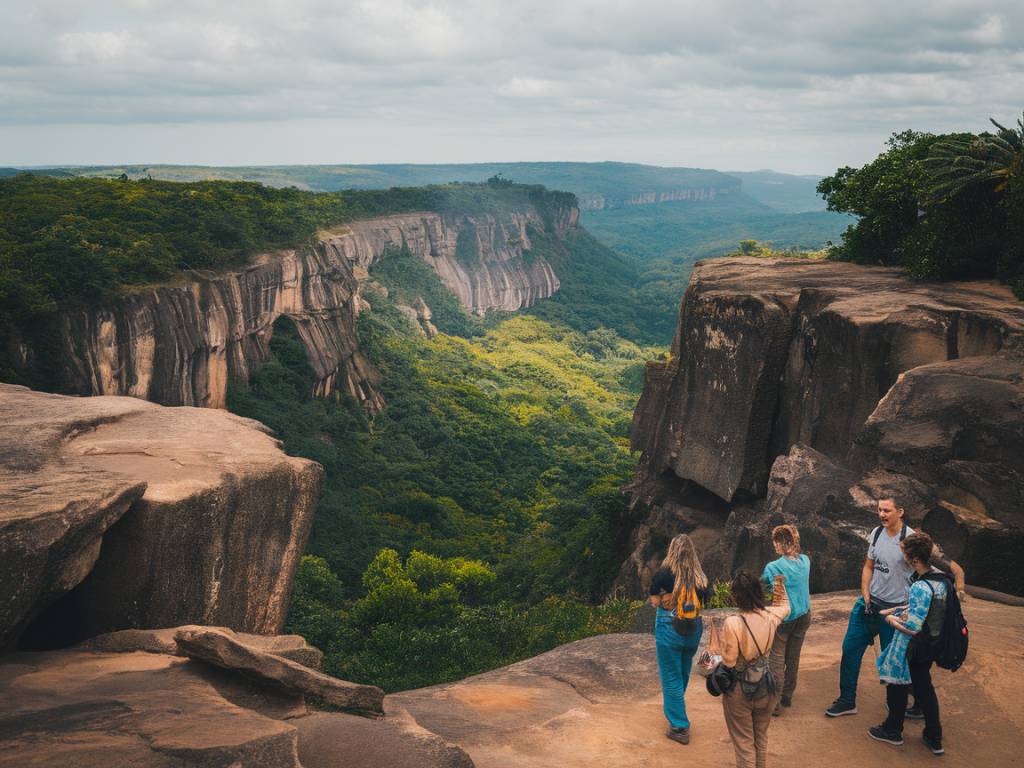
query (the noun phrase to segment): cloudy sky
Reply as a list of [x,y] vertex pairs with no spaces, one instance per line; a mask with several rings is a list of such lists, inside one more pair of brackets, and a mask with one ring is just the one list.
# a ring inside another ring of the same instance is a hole
[[119,0],[0,0],[0,165],[152,163],[237,164],[615,160],[739,170],[769,167],[796,173],[828,173],[840,165],[858,165],[877,155],[890,132],[909,128],[934,131],[983,130],[988,116],[1013,123],[1024,108],[1024,4],[1019,0],[674,1],[398,0]]

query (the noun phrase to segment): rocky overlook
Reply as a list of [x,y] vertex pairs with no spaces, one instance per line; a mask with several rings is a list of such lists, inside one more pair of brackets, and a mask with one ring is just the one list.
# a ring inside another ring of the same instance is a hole
[[[378,374],[358,350],[355,323],[360,307],[360,282],[373,262],[390,249],[406,248],[429,265],[468,311],[481,315],[490,310],[519,310],[557,292],[560,280],[543,256],[531,254],[531,231],[549,231],[560,237],[578,225],[578,209],[570,207],[557,208],[546,217],[530,208],[463,215],[428,212],[365,219],[322,233],[310,246],[264,254],[242,269],[224,273],[190,273],[180,284],[138,289],[108,307],[65,311],[61,318],[60,389],[82,395],[126,395],[165,404],[223,408],[230,379],[247,380],[253,369],[268,357],[274,323],[284,316],[294,323],[314,371],[316,394],[341,391],[375,411],[381,406]],[[31,350],[24,349],[19,353],[22,366],[38,365]]]
[[59,647],[103,632],[194,623],[216,624],[250,632],[275,633],[283,628],[296,567],[308,537],[323,470],[314,462],[286,456],[260,424],[222,411],[187,408],[170,409],[128,397],[77,398],[37,393],[18,386],[0,385],[0,649],[15,646],[38,648]]
[[[691,531],[712,551],[711,566],[722,575],[741,565],[755,565],[771,554],[766,532],[772,524],[795,521],[804,532],[806,547],[819,555],[811,586],[820,590],[856,586],[866,533],[874,525],[873,500],[883,493],[895,494],[907,509],[909,522],[930,531],[967,568],[970,581],[1020,594],[1024,523],[1024,307],[1005,286],[985,282],[936,284],[917,282],[892,269],[803,260],[728,258],[698,263],[682,305],[679,326],[668,361],[648,363],[644,393],[634,414],[633,445],[644,453],[632,493],[636,519],[632,554],[620,573],[619,583],[640,592],[672,532]],[[1010,558],[994,566],[990,555],[996,550]]]

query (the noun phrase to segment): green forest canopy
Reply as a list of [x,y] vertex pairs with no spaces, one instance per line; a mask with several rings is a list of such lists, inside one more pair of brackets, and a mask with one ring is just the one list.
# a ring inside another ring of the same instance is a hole
[[854,214],[860,219],[849,226],[831,257],[855,262],[900,266],[919,277],[939,280],[997,278],[1008,283],[1024,298],[1024,117],[1014,129],[995,124],[992,133],[935,135],[908,131],[892,135],[886,151],[860,169],[845,167],[818,183],[830,210]]

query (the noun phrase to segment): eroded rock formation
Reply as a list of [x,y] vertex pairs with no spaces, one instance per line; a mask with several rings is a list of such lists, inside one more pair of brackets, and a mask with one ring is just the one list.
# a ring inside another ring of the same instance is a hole
[[[373,262],[390,249],[406,248],[429,265],[467,310],[481,315],[491,310],[518,310],[552,295],[559,289],[559,278],[544,257],[531,253],[531,230],[562,236],[578,225],[577,208],[557,208],[545,219],[534,209],[468,216],[422,213],[390,216],[354,222],[320,235],[315,245],[263,255],[241,270],[219,274],[192,274],[185,283],[140,290],[101,310],[67,311],[63,316],[60,385],[64,391],[86,395],[126,395],[165,404],[224,408],[229,380],[246,380],[257,365],[267,359],[275,322],[284,316],[294,323],[316,377],[316,395],[340,390],[375,411],[383,404],[377,391],[380,376],[359,353],[355,328],[360,282]],[[46,364],[29,349],[11,358],[28,365]]]
[[[212,627],[191,626],[167,630],[118,632],[100,637],[75,649],[42,653],[18,653],[0,657],[0,767],[20,768],[29,765],[45,768],[131,766],[138,768],[234,767],[239,768],[318,768],[342,764],[356,768],[472,768],[473,763],[461,749],[426,731],[406,716],[383,719],[383,692],[371,686],[357,686],[307,670],[272,649],[297,650],[296,636],[258,637]],[[217,652],[211,662],[189,658],[179,647],[202,637],[231,641],[233,657],[245,659],[242,665],[229,663]],[[350,693],[342,705],[357,703],[353,713],[315,711],[325,703],[324,688]],[[285,677],[266,672],[287,669]]]
[[284,624],[296,565],[307,540],[323,470],[313,462],[286,456],[260,424],[222,411],[163,407],[132,398],[79,398],[36,393],[22,387],[0,384],[0,593],[0,648],[21,640],[30,647],[55,647],[111,630],[205,623],[258,633],[278,633]]
[[[992,283],[916,283],[895,270],[829,262],[732,258],[698,263],[684,300],[670,360],[648,364],[645,389],[634,416],[633,445],[643,452],[641,469],[632,489],[637,520],[633,552],[620,577],[620,584],[638,592],[647,581],[670,536],[691,529],[718,541],[710,563],[721,575],[742,564],[762,563],[771,552],[763,536],[771,524],[796,520],[828,563],[863,558],[862,538],[873,524],[874,498],[894,492],[906,505],[910,523],[932,529],[954,555],[966,561],[972,581],[1003,589],[1024,590],[1024,580],[1001,581],[977,549],[997,540],[1003,552],[1024,542],[1019,512],[1024,486],[1024,412],[1021,383],[1024,367],[1024,306],[1003,286]],[[856,585],[857,568],[817,574],[817,590]],[[707,491],[731,507],[728,517],[694,501]],[[1020,572],[1023,563],[998,565],[1000,573]]]

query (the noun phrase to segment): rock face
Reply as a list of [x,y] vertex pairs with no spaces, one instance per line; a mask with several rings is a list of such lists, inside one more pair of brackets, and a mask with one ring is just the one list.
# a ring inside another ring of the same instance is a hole
[[[315,394],[341,391],[372,409],[380,409],[379,375],[358,352],[355,321],[359,308],[359,281],[371,264],[388,250],[405,248],[428,264],[468,310],[481,315],[492,309],[518,310],[552,295],[559,289],[559,279],[545,258],[531,254],[530,231],[550,231],[560,237],[578,225],[577,208],[556,209],[546,222],[533,208],[491,215],[453,216],[430,213],[398,215],[358,221],[321,235],[313,246],[263,255],[241,271],[197,276],[191,282],[139,291],[100,311],[69,311],[62,316],[61,380],[64,391],[85,395],[127,395],[163,404],[224,408],[229,380],[246,380],[257,365],[267,359],[274,325],[282,316],[293,321],[315,374]],[[28,364],[38,357],[25,351],[15,357]]]
[[4,502],[0,520],[0,592],[3,596],[0,646],[9,646],[19,639],[29,647],[57,647],[111,630],[211,623],[256,633],[275,633],[284,625],[295,569],[308,536],[323,470],[311,461],[287,457],[260,424],[220,411],[185,408],[170,409],[131,398],[77,398],[36,393],[21,387],[0,384],[0,497]]
[[[716,519],[721,543],[711,565],[720,573],[767,557],[763,536],[769,525],[796,520],[829,560],[863,558],[862,538],[872,526],[874,501],[880,493],[896,493],[908,510],[908,522],[933,530],[952,553],[966,560],[971,581],[1008,590],[968,542],[999,542],[1004,549],[1016,546],[1022,531],[1019,513],[1024,476],[1018,457],[1024,449],[1024,412],[1020,404],[1024,351],[1024,307],[1005,287],[990,283],[923,284],[892,270],[828,262],[731,258],[698,263],[682,305],[680,322],[669,361],[648,364],[645,390],[633,418],[633,446],[643,452],[640,472],[632,487],[636,517],[635,549],[619,580],[633,590],[643,586],[672,534],[701,527],[691,519],[665,526],[665,505],[686,506],[693,493],[707,491],[732,506],[732,517]],[[816,589],[856,585],[856,568],[842,575],[821,574]],[[833,521],[823,528],[809,521]]]

